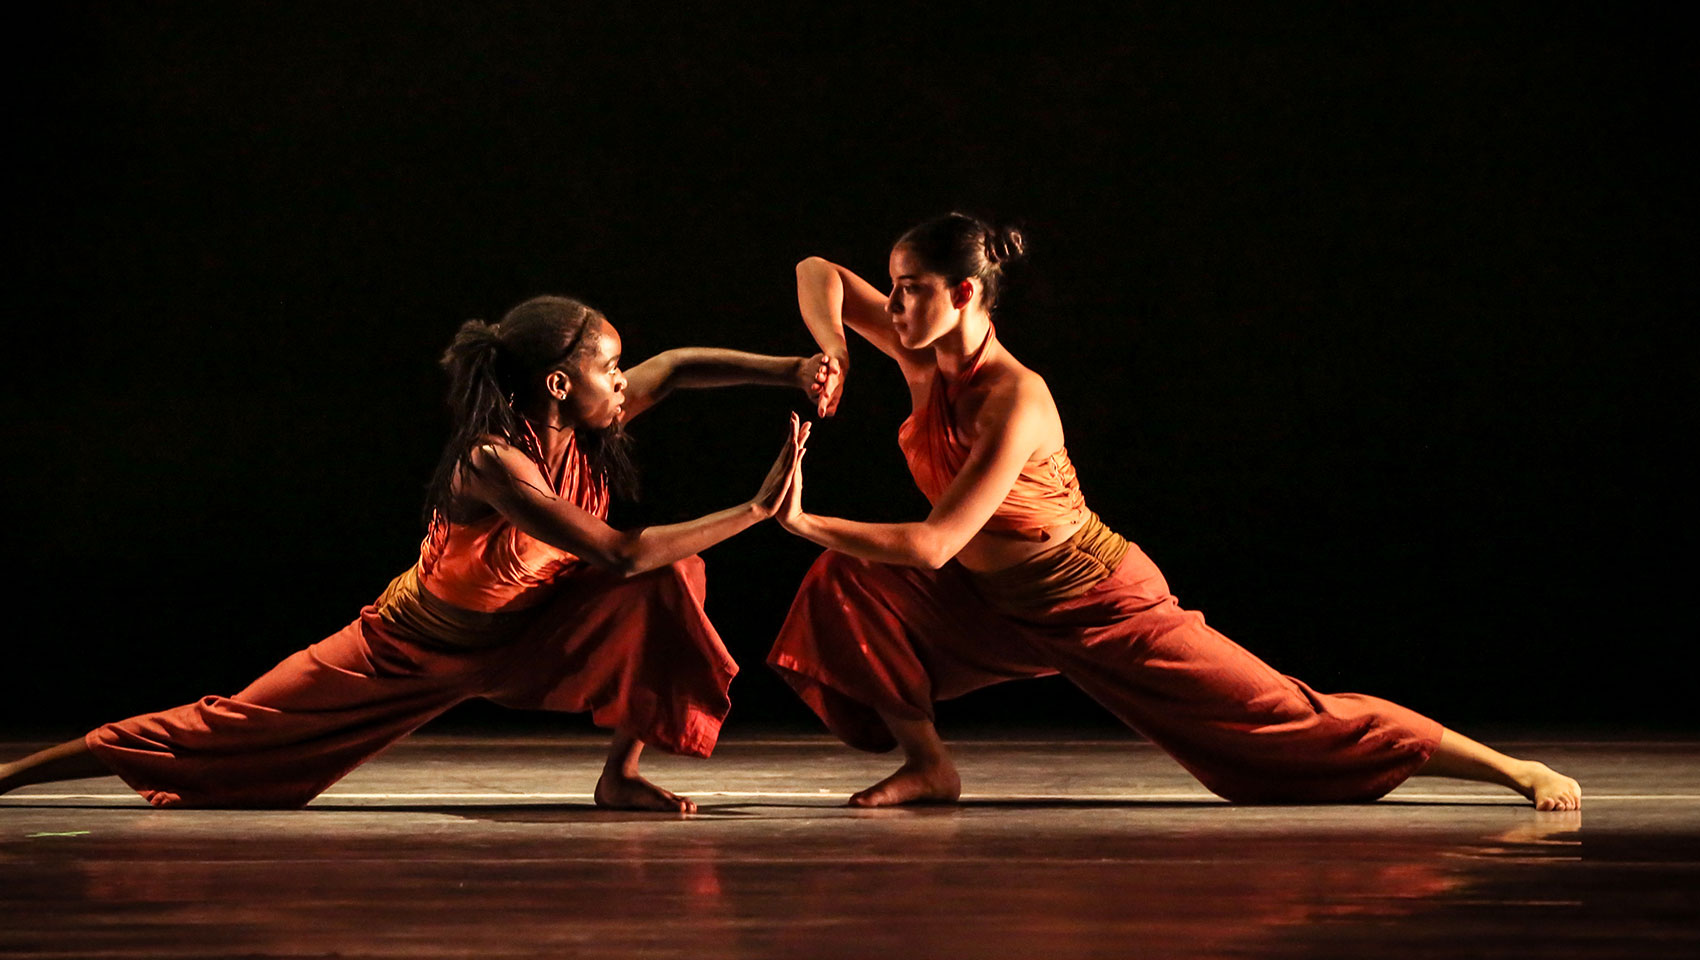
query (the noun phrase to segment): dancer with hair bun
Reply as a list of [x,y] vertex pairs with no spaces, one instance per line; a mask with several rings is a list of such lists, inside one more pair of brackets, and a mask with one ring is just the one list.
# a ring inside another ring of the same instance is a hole
[[459,702],[480,696],[514,708],[585,711],[615,734],[593,797],[603,807],[692,812],[695,804],[642,778],[638,760],[646,743],[692,757],[710,755],[729,706],[727,690],[737,668],[704,612],[704,564],[695,554],[774,515],[809,430],[792,415],[790,435],[755,495],[744,503],[683,523],[619,531],[605,523],[611,494],[630,494],[635,482],[622,425],[679,388],[753,384],[791,385],[818,399],[830,374],[828,357],[784,358],[705,348],[668,350],[622,373],[620,335],[601,313],[571,298],[539,297],[516,306],[497,324],[465,322],[441,361],[449,373],[453,430],[428,489],[427,529],[418,559],[345,629],[291,656],[233,697],[210,696],[177,708],[104,725],[79,738],[0,767],[0,792],[33,783],[116,774],[157,807],[300,807],[382,749]]
[[800,455],[778,518],[783,527],[828,549],[808,571],[768,660],[836,735],[853,747],[878,752],[901,746],[905,758],[897,772],[849,798],[854,806],[955,801],[961,779],[933,724],[933,704],[1003,680],[1060,673],[1166,751],[1215,794],[1241,802],[1351,802],[1377,799],[1414,774],[1500,783],[1524,795],[1540,810],[1573,810],[1581,804],[1579,784],[1540,763],[1508,757],[1387,700],[1354,694],[1323,694],[1273,669],[1180,606],[1153,561],[1089,510],[1064,442],[1063,424],[1046,383],[1005,349],[992,322],[1006,265],[1024,255],[1023,237],[959,213],[914,226],[889,251],[889,295],[842,267],[814,257],[797,264],[801,316],[829,359],[818,413],[834,413],[849,369],[844,327],[848,326],[898,363],[908,384],[912,411],[897,435],[914,480],[933,506],[925,521],[870,524],[803,511]]

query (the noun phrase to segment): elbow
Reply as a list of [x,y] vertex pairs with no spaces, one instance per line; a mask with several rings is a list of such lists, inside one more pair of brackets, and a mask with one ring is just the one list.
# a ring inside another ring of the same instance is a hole
[[638,560],[633,556],[617,553],[613,553],[600,556],[583,558],[593,566],[622,578],[629,578],[638,574],[644,572]]
[[951,560],[960,549],[949,544],[941,537],[929,531],[922,530],[913,540],[911,546],[916,566],[934,570],[939,569]]
[[595,566],[623,578],[629,578],[646,571],[639,553],[636,537],[626,537],[619,542],[601,551],[596,556],[584,558]]
[[817,271],[831,268],[831,263],[820,256],[808,256],[798,262],[795,268],[796,273],[799,278],[803,278]]

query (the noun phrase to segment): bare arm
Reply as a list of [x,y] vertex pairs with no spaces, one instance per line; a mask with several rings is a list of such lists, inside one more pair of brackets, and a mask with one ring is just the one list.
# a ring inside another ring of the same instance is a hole
[[824,353],[838,363],[837,377],[829,380],[819,405],[820,415],[828,416],[836,411],[849,361],[844,329],[847,325],[904,367],[906,376],[924,369],[929,361],[928,352],[908,350],[899,343],[885,310],[886,296],[848,269],[819,257],[808,257],[796,266],[799,309],[806,325]]
[[533,460],[506,444],[492,442],[475,449],[472,460],[473,470],[463,475],[463,495],[493,507],[520,530],[595,565],[630,577],[698,553],[773,515],[781,501],[786,485],[810,429],[792,414],[790,436],[755,496],[745,503],[685,522],[623,531],[614,528],[568,500],[554,494]]
[[826,379],[829,360],[825,353],[809,357],[779,357],[711,347],[688,347],[661,352],[628,371],[624,415],[627,422],[662,400],[674,390],[745,385],[789,386],[804,390],[812,401],[818,396]]
[[779,513],[780,524],[787,530],[827,548],[872,561],[937,569],[952,558],[981,530],[1010,491],[1022,468],[1043,438],[1043,420],[1037,405],[1015,396],[1004,402],[988,402],[979,419],[986,429],[979,436],[965,464],[923,522],[872,523],[808,514],[801,509],[802,472],[800,456],[790,478],[790,485]]

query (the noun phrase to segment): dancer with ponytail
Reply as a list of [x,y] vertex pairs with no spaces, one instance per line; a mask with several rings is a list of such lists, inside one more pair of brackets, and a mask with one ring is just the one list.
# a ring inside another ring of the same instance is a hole
[[933,703],[1003,680],[1060,673],[1166,751],[1217,795],[1252,802],[1342,802],[1375,800],[1415,773],[1502,783],[1546,811],[1578,808],[1578,783],[1539,763],[1508,757],[1389,701],[1354,694],[1326,695],[1283,676],[1179,606],[1153,561],[1089,510],[1064,443],[1062,423],[1046,383],[1003,347],[992,322],[1005,267],[1024,253],[1021,235],[955,213],[910,229],[889,252],[889,296],[842,267],[814,257],[797,265],[802,317],[831,362],[817,410],[829,416],[838,404],[848,367],[846,324],[898,363],[907,381],[913,411],[898,433],[914,481],[934,506],[924,522],[866,523],[805,513],[800,457],[778,520],[788,530],[828,548],[806,576],[768,660],[835,734],[851,746],[876,752],[901,746],[905,760],[895,773],[850,798],[854,806],[957,800],[960,777],[932,722]]
[[728,706],[727,688],[737,668],[704,612],[704,571],[697,553],[773,515],[808,432],[795,418],[780,454],[750,501],[687,522],[622,531],[606,524],[610,494],[630,494],[635,483],[622,425],[678,388],[747,384],[794,385],[817,399],[832,369],[827,357],[782,358],[703,348],[668,351],[622,373],[620,336],[602,314],[570,298],[540,297],[518,305],[494,326],[471,320],[462,326],[441,362],[449,370],[454,428],[428,489],[425,536],[418,560],[347,628],[289,657],[232,698],[209,696],[183,707],[121,721],[0,768],[0,792],[30,784],[116,773],[157,807],[287,807],[304,805],[363,761],[457,703],[479,696],[516,708],[585,711],[615,734],[593,798],[603,807],[691,812],[695,804],[642,778],[638,758],[646,744],[695,757],[711,753]]

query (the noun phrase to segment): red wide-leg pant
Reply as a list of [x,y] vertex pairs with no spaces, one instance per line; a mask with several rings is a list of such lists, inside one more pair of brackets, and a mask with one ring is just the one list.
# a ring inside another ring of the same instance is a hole
[[868,562],[829,550],[809,570],[768,659],[833,732],[851,746],[870,751],[890,750],[896,743],[878,712],[911,719],[932,719],[933,704],[1003,680],[1060,673],[1168,753],[1212,791],[1226,799],[1243,802],[1337,802],[1373,800],[1391,790],[1427,761],[1443,731],[1437,722],[1385,700],[1353,694],[1326,695],[1281,674],[1206,624],[1201,614],[1180,608],[1158,568],[1134,545],[1116,571],[1081,596],[1018,614],[998,612],[978,594],[966,573],[953,563],[938,571]]
[[93,754],[157,807],[297,807],[305,804],[361,763],[458,702],[481,696],[514,708],[591,712],[596,724],[633,733],[645,742],[680,754],[708,756],[729,707],[728,688],[737,668],[704,612],[705,584],[703,561],[693,557],[630,579],[590,569],[571,576],[521,636],[501,646],[468,650],[431,649],[393,634],[369,606],[345,629],[289,657],[232,698],[209,696],[184,706],[101,726],[84,737]]

